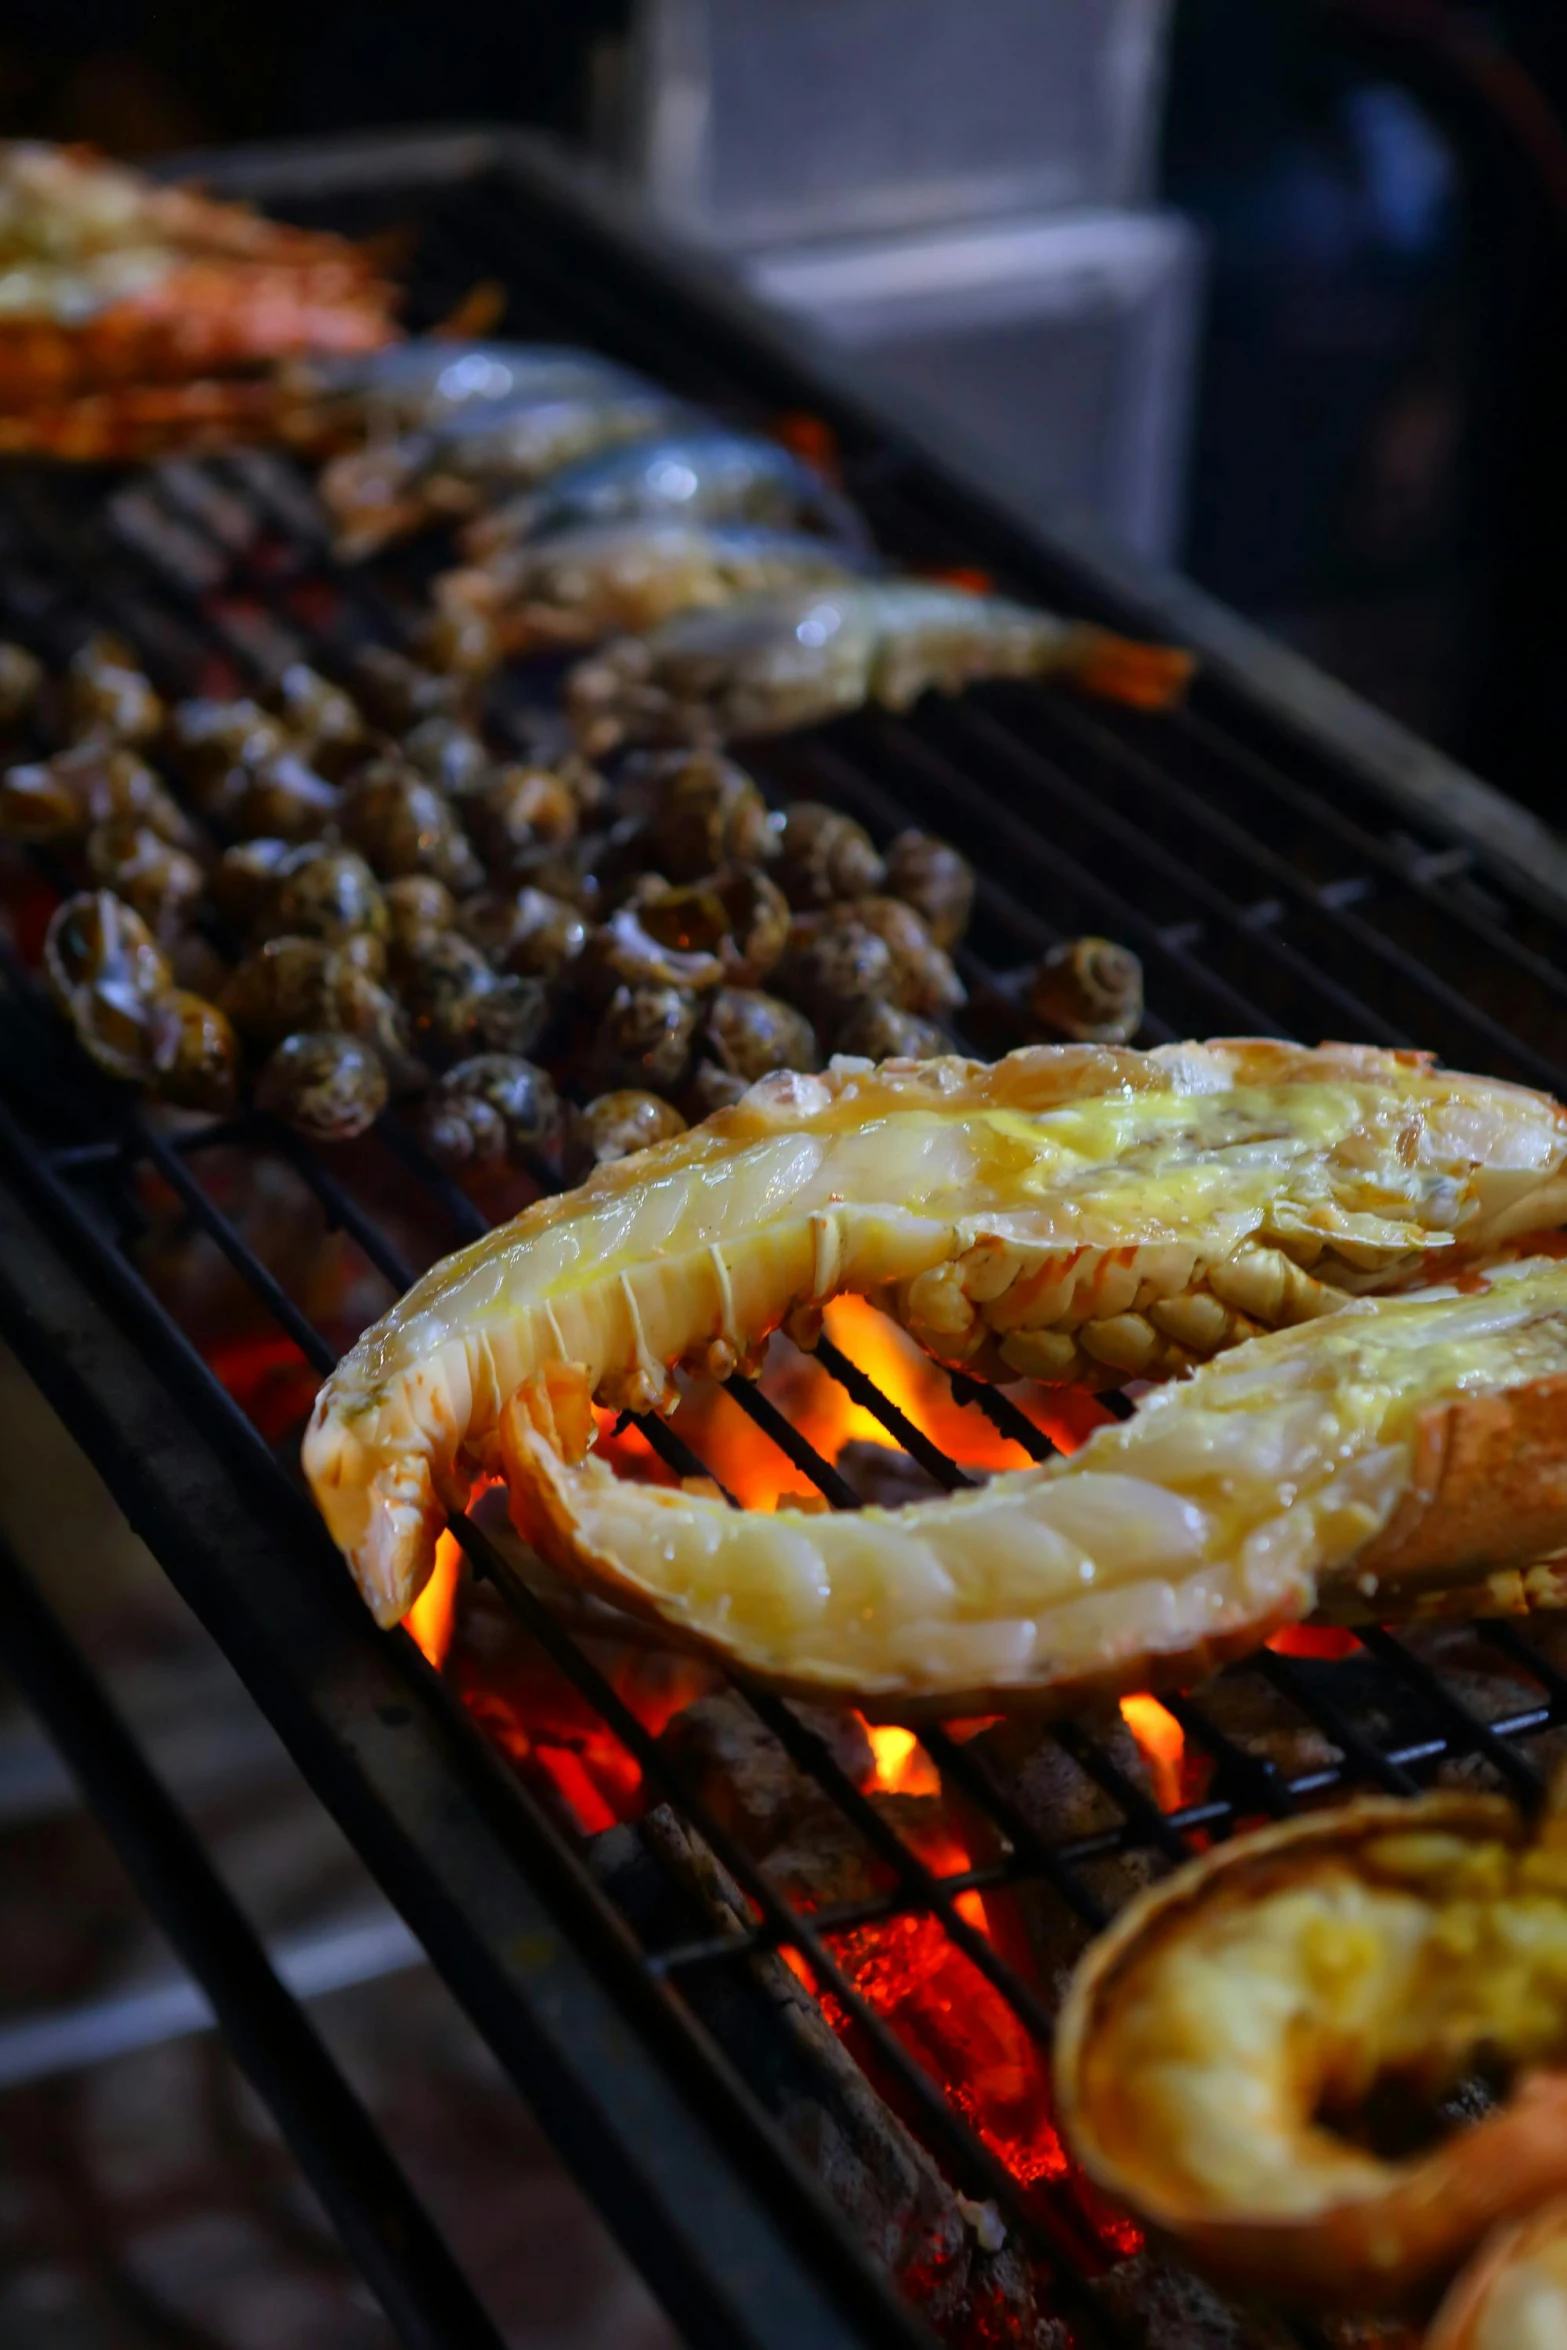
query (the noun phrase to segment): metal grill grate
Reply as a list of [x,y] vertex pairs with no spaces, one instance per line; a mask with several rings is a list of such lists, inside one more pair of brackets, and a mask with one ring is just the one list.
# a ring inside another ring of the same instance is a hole
[[[1422,1044],[1457,1064],[1567,1091],[1557,1040],[1567,991],[1567,927],[1497,859],[1236,693],[1220,673],[1204,677],[1187,712],[1152,720],[1023,690],[993,689],[901,719],[868,715],[759,749],[753,764],[774,793],[836,800],[883,837],[913,820],[956,840],[983,877],[964,974],[983,1014],[1008,1041],[1013,976],[1056,939],[1091,927],[1127,941],[1145,958],[1151,1007],[1143,1041],[1237,1031]],[[857,1987],[831,1938],[892,1918],[929,1916],[1036,2039],[1050,2032],[1048,2001],[964,1911],[964,1894],[1026,1884],[1085,1938],[1106,1916],[1093,1867],[1140,1851],[1177,1861],[1199,1838],[1359,1785],[1410,1793],[1443,1764],[1476,1768],[1532,1802],[1543,1785],[1535,1741],[1567,1719],[1567,1678],[1540,1640],[1507,1624],[1474,1626],[1474,1656],[1492,1658],[1504,1703],[1486,1719],[1419,1641],[1371,1631],[1342,1665],[1268,1653],[1240,1670],[1276,1734],[1258,1741],[1200,1700],[1173,1701],[1200,1792],[1164,1811],[1096,1735],[1068,1725],[1057,1742],[1113,1807],[1114,1823],[1067,1839],[1043,1836],[975,1749],[936,1729],[921,1741],[947,1787],[990,1821],[1000,1857],[952,1874],[933,1873],[790,1707],[759,1690],[747,1702],[891,1878],[884,1892],[804,1912],[786,1898],[575,1638],[468,1516],[453,1522],[471,1562],[657,1793],[700,1833],[751,1902],[749,1927],[634,1952],[657,2031],[678,2032],[685,2079],[738,2109],[745,2097],[700,2026],[703,1978],[763,1950],[792,1949],[834,2001],[959,2190],[994,2206],[1037,2258],[1083,2342],[1129,2340],[1091,2290],[1105,2256],[1066,2181],[1020,2183]],[[0,521],[0,624],[57,659],[105,621],[132,638],[160,685],[179,693],[250,682],[301,656],[330,669],[367,637],[396,642],[419,593],[417,558],[334,579],[306,485],[277,459],[247,455],[162,468],[112,495],[85,479],[18,475]],[[550,172],[496,169],[416,192],[403,185],[326,206],[334,225],[417,219],[419,314],[435,317],[480,274],[508,288],[507,332],[586,339],[728,413],[765,419],[808,399],[840,432],[847,481],[891,554],[924,565],[988,564],[1006,589],[1137,623],[1099,583],[961,499],[891,435],[791,373],[765,342],[571,204]],[[227,1214],[208,1174],[217,1150],[280,1155],[392,1294],[484,1219],[392,1120],[371,1146],[420,1197],[418,1265],[381,1222],[374,1189],[257,1115],[170,1135],[61,1058],[53,1018],[16,957],[7,955],[5,1071],[18,1120],[0,1140],[101,1279],[105,1238],[121,1249],[136,1231],[138,1173],[153,1171],[314,1371],[329,1370],[337,1350]],[[966,1473],[828,1339],[814,1358],[939,1487],[962,1486]],[[766,1394],[735,1383],[734,1400],[834,1506],[857,1506],[855,1487],[794,1430]],[[785,2313],[711,2301],[663,2279],[694,2336],[786,2340]],[[151,1364],[191,1377],[159,1310],[127,1271],[117,1298]],[[848,2308],[850,2255],[808,2201],[794,2240]],[[956,1397],[1038,1458],[1049,1445],[1009,1398],[957,1380]],[[265,1523],[282,1542],[299,1520],[291,1463],[258,1460]],[[537,1862],[538,1794],[510,1783],[504,1829]],[[676,1431],[654,1418],[637,1425],[678,1474],[704,1468]],[[1298,1725],[1316,1733],[1313,1762],[1280,1764]],[[861,2301],[865,2339],[892,2322],[884,2304]],[[433,1710],[439,1696],[414,1666],[412,1702]],[[739,2161],[763,2162],[754,2116]]]

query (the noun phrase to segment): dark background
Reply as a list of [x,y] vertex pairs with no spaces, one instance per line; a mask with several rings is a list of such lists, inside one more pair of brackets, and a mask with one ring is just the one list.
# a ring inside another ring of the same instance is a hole
[[[1183,563],[1195,576],[1549,816],[1560,808],[1561,675],[1567,667],[1564,242],[1567,219],[1567,10],[1556,0],[1463,9],[1447,0],[1177,0],[1162,191],[1205,225],[1211,272]],[[15,0],[0,20],[0,133],[89,138],[123,155],[377,125],[502,118],[579,134],[586,120],[592,48],[622,25],[626,0],[316,0]]]

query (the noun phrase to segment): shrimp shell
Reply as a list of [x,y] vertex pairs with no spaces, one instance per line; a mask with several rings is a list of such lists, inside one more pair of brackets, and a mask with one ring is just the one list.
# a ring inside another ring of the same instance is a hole
[[494,619],[501,648],[511,654],[554,646],[587,646],[615,632],[643,632],[687,610],[715,608],[741,596],[802,585],[832,584],[865,566],[819,536],[755,526],[706,525],[673,518],[588,523],[517,548],[485,568],[447,574],[437,585],[437,594],[458,603],[469,601]]
[[653,386],[634,378],[548,395],[528,394],[451,408],[417,430],[331,459],[319,477],[318,490],[337,532],[340,553],[356,559],[430,524],[471,514],[489,493],[541,478],[570,458],[646,436],[684,413],[679,403]]
[[695,1130],[595,1176],[578,1192],[538,1205],[434,1269],[356,1345],[322,1390],[305,1444],[305,1465],[323,1513],[381,1621],[397,1621],[425,1582],[444,1510],[465,1497],[473,1470],[496,1463],[499,1414],[513,1392],[551,1363],[583,1364],[590,1390],[605,1402],[658,1399],[674,1363],[705,1360],[715,1338],[746,1356],[795,1309],[848,1289],[878,1296],[936,1355],[985,1376],[1169,1373],[1268,1323],[1294,1323],[1339,1307],[1349,1285],[1409,1287],[1435,1255],[1462,1258],[1567,1217],[1567,1120],[1544,1095],[1434,1071],[1423,1057],[1352,1047],[1299,1048],[1247,1040],[1137,1052],[1087,1047],[1030,1047],[991,1067],[963,1060],[834,1064],[823,1077],[780,1072]]
[[628,739],[706,739],[770,734],[831,720],[870,703],[903,712],[930,689],[954,695],[980,680],[1057,676],[1112,697],[1159,708],[1179,696],[1192,670],[1190,657],[1165,648],[1134,645],[1097,627],[962,589],[903,579],[824,590],[797,587],[743,596],[715,610],[679,614],[646,636],[615,642],[573,671],[567,683],[567,705],[585,748],[595,754]]
[[582,525],[660,518],[709,523],[742,522],[783,530],[808,529],[860,550],[871,544],[866,524],[851,504],[806,462],[777,442],[717,426],[702,427],[595,455],[562,468],[539,485],[471,523],[462,537],[464,554],[482,564],[503,549]]

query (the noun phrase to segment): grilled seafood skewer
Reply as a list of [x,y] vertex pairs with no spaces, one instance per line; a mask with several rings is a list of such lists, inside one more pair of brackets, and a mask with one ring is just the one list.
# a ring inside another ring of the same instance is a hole
[[461,542],[466,558],[481,565],[523,543],[588,524],[656,518],[815,531],[855,550],[869,547],[867,526],[852,505],[807,463],[777,442],[712,424],[603,452],[568,466],[466,526]]
[[649,634],[612,643],[573,671],[567,686],[568,709],[590,756],[625,740],[726,738],[769,734],[823,722],[872,703],[902,712],[932,689],[953,695],[984,679],[1061,677],[1082,689],[1146,707],[1163,707],[1179,697],[1192,671],[1191,657],[1168,648],[1134,644],[1096,627],[955,587],[902,580],[821,591],[797,587],[740,598],[718,609],[678,615]]
[[750,525],[716,525],[657,519],[589,523],[512,549],[481,566],[450,572],[436,582],[437,600],[485,614],[494,622],[499,649],[508,655],[555,646],[587,646],[615,632],[643,632],[684,611],[714,608],[741,596],[803,585],[832,584],[865,566],[821,536]]
[[1555,2200],[1522,2221],[1498,2230],[1452,2287],[1426,2337],[1425,2350],[1557,2350],[1567,2338],[1567,2201]]
[[525,1214],[433,1270],[351,1352],[321,1392],[304,1461],[326,1519],[381,1620],[397,1621],[425,1582],[445,1509],[462,1500],[476,1467],[497,1465],[501,1411],[515,1391],[549,1365],[582,1365],[587,1391],[602,1401],[651,1409],[670,1395],[669,1366],[686,1361],[723,1376],[789,1317],[846,1290],[875,1295],[935,1354],[987,1377],[1162,1376],[1270,1324],[1294,1324],[1336,1310],[1351,1290],[1407,1287],[1444,1256],[1458,1260],[1567,1217],[1567,1119],[1545,1096],[1433,1071],[1421,1056],[1247,1042],[1133,1051],[1035,1047],[998,1062],[838,1063],[822,1077],[780,1073],[702,1127]]
[[[1090,2176],[1225,2281],[1318,2306],[1396,2307],[1451,2272],[1494,2224],[1567,2187],[1567,1839],[1559,1812],[1534,1836],[1504,1800],[1451,1791],[1416,1799],[1368,1798],[1243,1837],[1197,1860],[1132,1903],[1084,1956],[1060,2017],[1054,2078],[1069,2142]],[[1353,2135],[1354,2118],[1378,2088],[1400,2084],[1435,2103],[1479,2061],[1501,2062],[1522,2078],[1500,2109],[1421,2154],[1388,2161]],[[1392,1321],[1432,1310],[1408,1302],[1379,1311]],[[1523,2334],[1496,2335],[1496,2350],[1525,2350]]]

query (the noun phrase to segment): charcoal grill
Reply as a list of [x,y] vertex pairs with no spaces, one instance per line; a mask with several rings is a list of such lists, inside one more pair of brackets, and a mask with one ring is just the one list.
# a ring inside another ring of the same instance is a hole
[[[1540,1739],[1567,1718],[1567,1680],[1526,1629],[1475,1627],[1520,1694],[1483,1718],[1415,1642],[1371,1630],[1351,1668],[1269,1653],[1245,1668],[1278,1721],[1314,1725],[1319,1759],[1298,1770],[1191,1698],[1171,1705],[1203,1769],[1201,1799],[1162,1810],[1097,1734],[1067,1726],[1060,1745],[1110,1802],[1112,1823],[1070,1838],[1040,1836],[968,1747],[942,1729],[922,1741],[947,1782],[998,1829],[1000,1860],[942,1877],[920,1862],[790,1708],[758,1691],[747,1700],[890,1871],[884,1895],[804,1916],[778,1893],[561,1622],[469,1518],[455,1523],[471,1561],[646,1777],[730,1869],[755,1911],[737,1932],[644,1943],[606,1893],[562,1809],[500,1759],[405,1635],[375,1632],[298,1483],[135,1268],[133,1176],[154,1169],[307,1364],[324,1374],[335,1351],[229,1218],[203,1174],[217,1148],[280,1152],[392,1292],[417,1271],[337,1163],[252,1117],[168,1135],[75,1061],[22,959],[6,952],[0,1057],[0,1327],[259,1702],[691,2341],[775,2350],[930,2339],[788,2145],[711,2018],[711,1984],[762,1951],[792,1950],[832,1996],[950,2180],[1028,2246],[1076,2340],[1133,2341],[1089,2281],[1101,2257],[1065,2193],[1022,2187],[857,1991],[827,1936],[883,1919],[930,1915],[1034,2035],[1049,2032],[1045,1999],[971,1921],[966,1892],[1026,1880],[1086,1932],[1102,1921],[1092,1864],[1137,1850],[1176,1861],[1192,1841],[1358,1786],[1407,1794],[1458,1762],[1531,1802],[1541,1792]],[[217,158],[218,186],[348,231],[411,226],[415,324],[437,318],[480,277],[505,287],[507,332],[588,341],[727,414],[768,422],[801,410],[831,427],[848,484],[891,554],[919,567],[985,569],[1006,590],[1197,647],[1204,664],[1188,709],[1156,719],[1005,687],[897,717],[866,714],[757,754],[770,786],[839,802],[881,837],[913,820],[955,839],[982,874],[964,976],[997,1039],[1008,1041],[1014,976],[1061,936],[1103,930],[1144,957],[1151,1005],[1142,1041],[1235,1032],[1425,1045],[1458,1065],[1567,1091],[1567,859],[1544,829],[1183,586],[1129,572],[1083,531],[1046,539],[1018,523],[977,468],[932,450],[918,420],[868,410],[836,367],[655,239],[545,146],[512,135],[464,134]],[[417,557],[324,586],[309,497],[277,460],[251,455],[164,467],[129,484],[17,472],[0,511],[0,626],[56,659],[104,622],[128,635],[170,691],[252,679],[304,654],[328,669],[368,635],[394,640],[418,587]],[[0,1560],[10,1662],[56,1731],[407,2341],[469,2345],[495,2337],[369,2128],[13,1563]],[[475,1207],[390,1124],[376,1136],[421,1200],[420,1265],[483,1228]],[[830,1344],[819,1359],[940,1484],[963,1472]],[[833,1504],[858,1498],[766,1400],[736,1383],[741,1403]],[[964,1394],[1036,1453],[1043,1440],[1004,1398]],[[654,1420],[645,1431],[682,1472],[700,1465]]]

